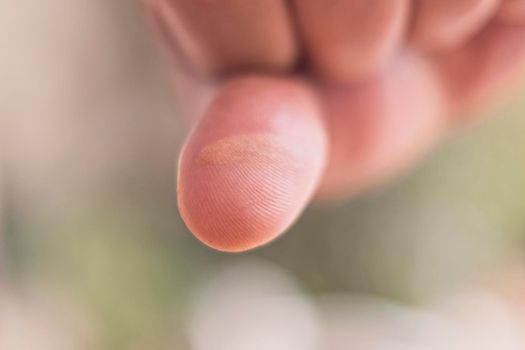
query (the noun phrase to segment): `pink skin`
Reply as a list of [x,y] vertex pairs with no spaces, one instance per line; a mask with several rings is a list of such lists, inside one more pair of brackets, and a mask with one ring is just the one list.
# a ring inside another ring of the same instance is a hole
[[502,0],[502,3],[497,15],[497,19],[501,22],[511,24],[515,24],[519,25],[525,22],[525,0]]
[[365,79],[375,74],[384,67],[400,46],[408,29],[410,5],[410,0],[357,0],[353,1],[343,0],[295,0],[300,30],[304,40],[308,54],[308,58],[317,74],[328,80],[342,82]]
[[525,46],[525,26],[517,26],[495,23],[485,29],[475,38],[466,45],[455,51],[445,55],[436,55],[431,60],[435,66],[442,82],[453,113],[449,114],[457,121],[462,121],[467,117],[476,116],[472,112],[486,105],[486,101],[505,94],[519,81],[519,77],[524,74]]
[[[323,92],[327,107],[327,121],[331,142],[331,153],[327,171],[319,191],[319,199],[341,200],[381,183],[404,170],[429,149],[438,139],[443,129],[443,100],[442,92],[437,86],[429,64],[413,52],[407,52],[398,57],[382,76],[368,82],[352,86],[329,88]],[[410,99],[412,104],[405,103]]]
[[[508,89],[516,79],[525,61],[525,20],[522,25],[501,15],[512,0],[500,4],[497,0],[430,0],[392,1],[387,5],[377,2],[377,12],[372,11],[359,0],[297,0],[289,10],[288,24],[283,23],[284,9],[277,0],[257,4],[230,0],[231,6],[223,8],[215,1],[149,0],[149,10],[160,27],[172,59],[187,63],[176,70],[176,85],[193,113],[189,119],[197,122],[180,156],[178,190],[180,212],[189,229],[205,244],[223,251],[238,252],[264,245],[279,236],[294,222],[315,193],[324,201],[341,200],[390,180],[409,167],[470,111],[486,105],[486,101]],[[290,67],[297,58],[295,48],[302,44],[305,49],[303,81],[291,72],[278,77],[261,73],[231,78],[225,83],[209,78],[210,72],[221,75],[237,69],[244,74],[247,67],[273,71]],[[209,17],[204,16],[204,9],[211,12]]]
[[469,40],[473,36],[484,26],[487,24],[496,12],[501,0],[415,0],[415,18],[413,32],[413,40],[421,47],[427,50],[437,51],[454,49],[459,47]]
[[250,77],[237,79],[224,86],[192,133],[182,152],[179,165],[178,188],[179,206],[182,217],[193,233],[203,242],[219,250],[234,252],[247,250],[267,243],[289,227],[306,205],[316,189],[324,169],[327,146],[327,139],[321,118],[321,111],[315,95],[304,82],[270,77]]
[[218,0],[145,0],[148,5],[155,8],[164,19],[170,32],[176,39],[172,42],[177,43],[177,49],[187,63],[198,70],[210,73],[221,73],[234,71],[240,69],[251,69],[265,67],[278,70],[288,68],[295,63],[297,56],[297,44],[294,39],[293,28],[288,19],[288,10],[284,2],[280,0]]

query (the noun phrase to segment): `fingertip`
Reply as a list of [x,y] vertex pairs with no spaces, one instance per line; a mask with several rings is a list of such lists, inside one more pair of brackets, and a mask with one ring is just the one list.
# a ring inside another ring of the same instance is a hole
[[178,191],[179,209],[184,222],[197,238],[210,247],[227,252],[240,252],[261,246],[275,239],[294,222],[314,192],[324,167],[326,150],[326,137],[316,97],[306,84],[296,80],[254,76],[236,79],[226,84],[218,94],[186,143],[179,160]]

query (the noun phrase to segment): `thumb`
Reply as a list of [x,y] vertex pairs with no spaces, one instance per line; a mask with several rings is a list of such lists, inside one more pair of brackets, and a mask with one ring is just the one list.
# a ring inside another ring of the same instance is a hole
[[304,82],[292,79],[253,76],[232,80],[221,88],[201,120],[197,124],[188,139],[180,155],[178,181],[178,200],[181,216],[190,230],[205,244],[222,251],[237,252],[254,248],[267,243],[277,237],[290,226],[299,215],[315,191],[324,169],[327,147],[327,139],[316,96]]

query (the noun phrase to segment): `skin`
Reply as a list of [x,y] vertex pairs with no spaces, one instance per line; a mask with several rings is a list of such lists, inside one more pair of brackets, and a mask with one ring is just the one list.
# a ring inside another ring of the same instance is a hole
[[427,50],[438,51],[453,50],[463,45],[471,39],[483,27],[490,21],[500,4],[502,0],[415,0],[414,7],[415,12],[412,37],[419,47]]
[[165,29],[168,36],[172,36],[172,43],[177,52],[189,67],[212,74],[222,74],[240,70],[257,69],[263,67],[268,69],[283,70],[292,66],[298,57],[297,44],[295,40],[292,23],[288,19],[288,12],[286,4],[280,0],[224,0],[220,1],[206,0],[172,0],[168,1],[160,0],[148,0],[148,6],[155,8],[158,16],[165,22]]
[[327,150],[327,136],[323,123],[321,109],[315,94],[308,85],[299,80],[260,76],[234,79],[223,87],[188,139],[180,157],[178,183],[179,206],[182,217],[192,232],[205,243],[219,250],[234,252],[246,250],[269,242],[289,227],[313,195],[323,173]]
[[356,0],[352,1],[344,0],[295,0],[294,4],[297,11],[298,25],[314,70],[321,78],[332,81],[365,80],[385,67],[403,41],[408,26],[410,5],[410,0]]
[[168,54],[177,92],[182,92],[186,118],[193,127],[181,152],[178,179],[178,197],[180,212],[189,229],[204,243],[219,250],[233,252],[245,251],[269,243],[290,227],[313,197],[326,202],[341,201],[393,179],[412,165],[450,131],[470,119],[491,100],[508,93],[523,70],[525,61],[525,19],[522,0],[393,0],[388,2],[371,0],[242,1],[238,0],[148,0],[146,8]]
[[525,0],[503,0],[500,8],[498,12],[497,18],[500,22],[511,24],[515,24],[519,25],[525,21]]

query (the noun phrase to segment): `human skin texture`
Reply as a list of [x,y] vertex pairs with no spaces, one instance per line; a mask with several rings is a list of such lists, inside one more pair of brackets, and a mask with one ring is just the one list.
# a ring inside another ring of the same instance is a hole
[[239,252],[261,246],[273,240],[290,227],[313,197],[324,202],[341,201],[395,178],[418,160],[451,130],[476,117],[475,112],[497,97],[509,92],[522,72],[525,59],[525,0],[267,0],[147,0],[145,8],[167,52],[177,91],[184,94],[182,105],[195,112],[184,115],[193,127],[181,152],[178,174],[178,202],[183,219],[191,231],[205,244],[223,251]]
[[214,248],[226,251],[241,251],[267,243],[289,227],[313,195],[323,173],[327,149],[327,136],[323,124],[321,110],[315,95],[308,85],[299,80],[253,76],[232,81],[223,87],[203,117],[197,124],[184,148],[180,159],[178,183],[179,206],[182,216],[190,229],[201,240]]

